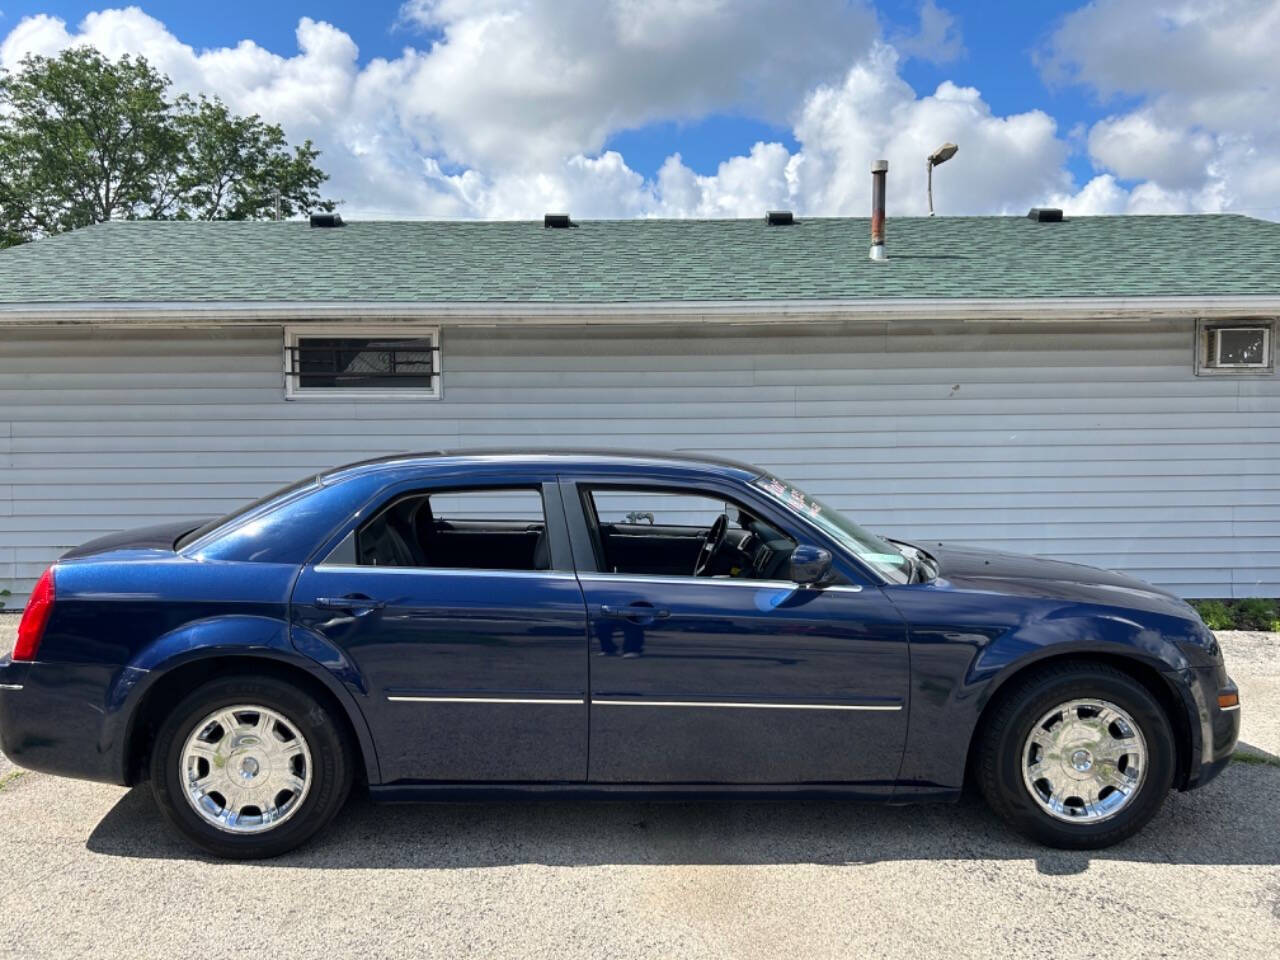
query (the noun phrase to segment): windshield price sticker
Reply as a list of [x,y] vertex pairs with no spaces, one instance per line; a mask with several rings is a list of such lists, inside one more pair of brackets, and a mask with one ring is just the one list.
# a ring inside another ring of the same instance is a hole
[[[776,492],[781,496],[785,497],[793,507],[815,517],[821,513],[822,507],[815,502],[809,500],[804,492],[796,488],[788,488],[778,483]],[[769,489],[774,489],[771,485]]]

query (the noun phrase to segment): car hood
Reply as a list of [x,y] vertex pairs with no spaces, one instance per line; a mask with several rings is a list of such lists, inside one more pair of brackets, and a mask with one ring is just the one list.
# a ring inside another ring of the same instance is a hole
[[939,577],[963,588],[1117,606],[1131,606],[1182,616],[1192,611],[1189,605],[1175,595],[1126,574],[1081,564],[960,545],[936,542],[913,543],[936,558],[939,566]]
[[87,542],[64,553],[60,559],[65,561],[109,553],[116,554],[127,553],[153,555],[157,553],[173,553],[176,541],[184,534],[208,522],[208,518],[197,518],[154,525],[106,535]]

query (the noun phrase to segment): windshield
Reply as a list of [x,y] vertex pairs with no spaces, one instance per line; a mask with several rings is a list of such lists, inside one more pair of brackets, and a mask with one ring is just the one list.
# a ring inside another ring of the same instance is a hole
[[793,486],[769,475],[763,475],[754,482],[756,487],[784,507],[803,516],[864,563],[895,583],[908,583],[911,578],[912,562],[887,541],[865,530],[838,512]]
[[210,521],[180,537],[174,546],[175,550],[181,550],[189,544],[269,503],[286,497],[300,490],[318,483],[318,478],[313,476],[278,489],[224,516]]

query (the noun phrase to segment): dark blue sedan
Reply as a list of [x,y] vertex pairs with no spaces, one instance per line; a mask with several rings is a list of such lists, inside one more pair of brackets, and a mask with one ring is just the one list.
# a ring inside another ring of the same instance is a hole
[[645,454],[464,452],[403,456],[357,464],[312,477],[214,522],[167,525],[103,538],[68,553],[40,578],[24,613],[15,650],[0,662],[0,746],[14,762],[39,771],[127,785],[149,780],[160,807],[178,832],[218,856],[262,858],[297,847],[330,822],[356,782],[385,800],[510,794],[829,794],[896,802],[955,799],[969,780],[1014,827],[1047,845],[1096,849],[1132,835],[1153,817],[1171,787],[1186,790],[1210,781],[1230,759],[1239,729],[1238,697],[1213,636],[1185,602],[1133,578],[1091,567],[935,543],[907,543],[874,536],[791,484],[739,462]]

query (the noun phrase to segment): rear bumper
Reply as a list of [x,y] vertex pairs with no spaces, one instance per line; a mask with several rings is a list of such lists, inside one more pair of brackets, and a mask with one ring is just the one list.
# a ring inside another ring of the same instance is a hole
[[0,658],[0,750],[14,763],[24,768],[58,775],[123,785],[125,779],[122,738],[116,736],[105,699],[121,668],[103,665],[16,663]]

